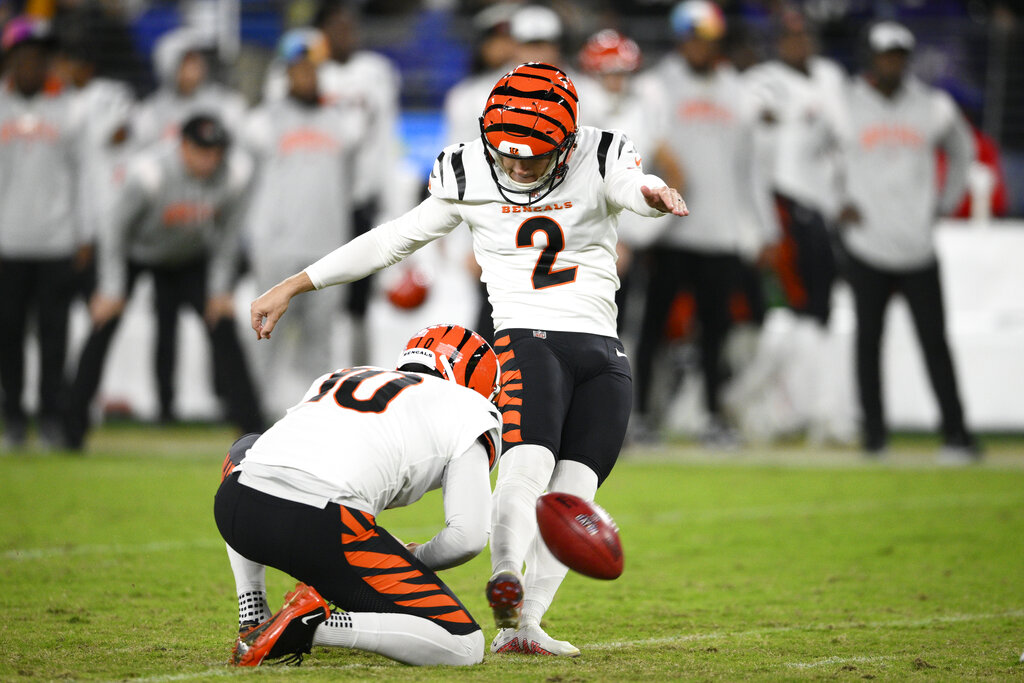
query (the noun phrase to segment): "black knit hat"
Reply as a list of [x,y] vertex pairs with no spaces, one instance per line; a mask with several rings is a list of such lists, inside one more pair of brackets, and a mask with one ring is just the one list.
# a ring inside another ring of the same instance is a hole
[[207,114],[200,114],[190,117],[184,124],[181,130],[182,138],[204,148],[212,148],[216,147],[225,148],[230,145],[230,136],[218,118]]

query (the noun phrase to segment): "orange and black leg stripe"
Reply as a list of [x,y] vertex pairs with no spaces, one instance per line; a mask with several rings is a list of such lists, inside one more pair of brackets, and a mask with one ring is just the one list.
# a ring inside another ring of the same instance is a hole
[[496,402],[502,414],[503,424],[503,451],[522,443],[523,439],[521,431],[522,413],[521,409],[523,403],[522,396],[523,384],[522,373],[517,364],[514,350],[510,345],[510,334],[502,334],[495,339],[494,347],[502,370],[500,381],[501,388]]
[[480,629],[466,608],[434,572],[413,557],[407,549],[385,530],[377,526],[373,515],[340,505],[342,551],[347,565],[361,580],[358,584],[349,586],[341,600],[332,598],[338,606],[349,611],[366,611],[407,614],[432,620],[451,633],[462,636]]

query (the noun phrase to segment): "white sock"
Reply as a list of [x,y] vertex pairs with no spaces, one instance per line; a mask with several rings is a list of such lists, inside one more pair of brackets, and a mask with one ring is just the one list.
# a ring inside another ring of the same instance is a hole
[[225,546],[236,584],[239,608],[239,623],[261,622],[272,616],[266,597],[265,572],[265,566],[247,559],[228,545]]
[[457,636],[451,634],[443,628],[427,619],[405,614],[361,613],[335,613],[325,622],[318,626],[314,634],[313,645],[343,647],[373,652],[403,663],[413,665],[470,665],[482,662],[484,650],[483,633],[478,630],[467,635]]
[[[567,573],[568,568],[553,556],[541,537],[537,535],[530,547],[526,560],[526,567],[524,591],[524,601],[521,617],[521,626],[539,625],[542,617],[549,608],[560,585]],[[587,466],[575,461],[565,460],[557,463],[548,490],[574,494],[588,501],[593,501],[598,485],[596,473]]]
[[547,448],[534,445],[521,445],[511,449],[500,458],[499,471],[492,499],[492,532],[490,541],[492,572],[509,571],[521,572],[527,551],[531,542],[537,534],[537,529],[535,508],[537,499],[550,480],[555,464],[554,456]]

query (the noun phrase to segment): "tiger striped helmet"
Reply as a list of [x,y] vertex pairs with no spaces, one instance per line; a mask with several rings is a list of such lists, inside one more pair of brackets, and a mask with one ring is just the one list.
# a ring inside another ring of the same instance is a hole
[[[568,160],[575,145],[578,123],[578,94],[570,78],[558,68],[544,63],[532,62],[519,65],[500,79],[491,91],[480,121],[481,135],[489,157],[492,175],[503,197],[512,203],[527,204],[539,201],[561,183],[568,169]],[[551,161],[546,171],[533,183],[525,184],[512,180],[496,159],[496,155],[529,159],[550,156]],[[515,201],[505,193],[526,195],[526,201]]]
[[421,330],[409,340],[396,365],[397,369],[410,369],[421,366],[449,381],[474,390],[489,400],[493,399],[499,389],[500,366],[496,355],[488,343],[478,334],[462,326],[438,324]]

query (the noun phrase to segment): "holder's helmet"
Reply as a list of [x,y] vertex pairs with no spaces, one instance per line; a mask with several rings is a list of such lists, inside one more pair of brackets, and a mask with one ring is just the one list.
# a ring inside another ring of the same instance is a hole
[[397,369],[418,370],[418,366],[449,381],[474,390],[489,400],[493,399],[499,389],[500,367],[496,354],[487,342],[478,334],[461,326],[440,324],[428,327],[420,331],[409,340],[404,351],[400,355],[396,365]]
[[[578,94],[570,78],[558,68],[545,63],[533,62],[519,65],[500,79],[491,91],[480,121],[481,133],[490,164],[492,176],[503,198],[511,203],[525,205],[539,201],[562,182],[568,169],[568,161],[575,145],[578,123]],[[514,181],[502,167],[498,156],[531,159],[550,156],[549,165],[536,181],[528,184]],[[521,201],[512,198],[518,195]]]

